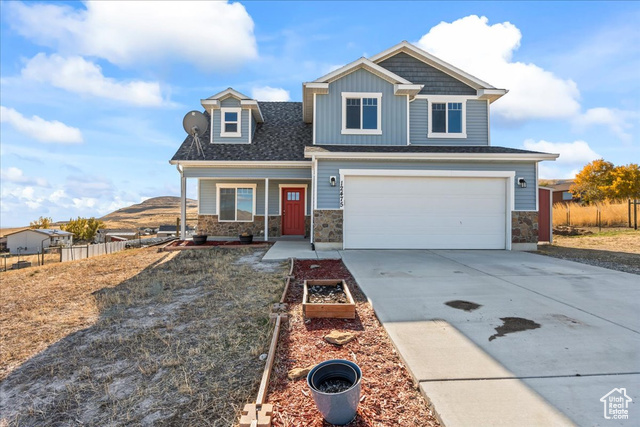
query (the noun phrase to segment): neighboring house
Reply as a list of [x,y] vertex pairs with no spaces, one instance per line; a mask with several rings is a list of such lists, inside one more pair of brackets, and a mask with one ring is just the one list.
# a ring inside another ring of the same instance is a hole
[[126,241],[138,238],[138,231],[135,229],[101,229],[96,236],[98,243],[104,243],[122,241]]
[[[157,237],[162,237],[164,238],[169,237],[173,237],[177,236],[177,225],[161,225],[158,229],[157,233]],[[185,230],[187,236],[192,235],[195,230],[191,227],[187,226]]]
[[65,231],[54,229],[24,229],[6,235],[7,241],[7,247],[12,254],[32,254],[41,253],[43,248],[47,248],[51,246],[71,246],[73,243],[73,234]]
[[158,229],[157,233],[157,237],[171,237],[176,236],[177,229],[177,225],[161,225]]
[[181,224],[186,223],[186,179],[198,180],[198,232],[211,235],[234,236],[247,230],[266,239],[287,235],[308,236],[316,248],[375,249],[535,249],[538,221],[537,162],[556,159],[558,155],[490,145],[490,105],[507,93],[405,42],[370,58],[361,58],[314,81],[303,84],[303,102],[258,102],[231,88],[200,101],[211,124],[202,139],[205,156],[199,155],[189,135],[171,160],[181,174]]
[[571,179],[555,179],[553,180],[546,180],[545,186],[552,189],[552,199],[554,204],[559,203],[580,202],[581,198],[578,196],[574,196],[569,190],[575,181]]

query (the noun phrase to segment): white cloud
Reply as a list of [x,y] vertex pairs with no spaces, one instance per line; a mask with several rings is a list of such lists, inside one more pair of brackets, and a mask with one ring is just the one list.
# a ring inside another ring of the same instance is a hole
[[589,109],[584,113],[576,117],[573,122],[575,126],[581,130],[584,130],[594,125],[600,125],[608,127],[612,133],[625,142],[631,142],[632,136],[628,132],[633,126],[630,121],[639,119],[640,114],[636,112],[600,107]]
[[78,56],[65,57],[55,54],[48,56],[43,53],[39,53],[27,62],[21,73],[24,78],[34,81],[46,83],[71,92],[115,100],[135,105],[146,106],[157,106],[163,104],[159,82],[132,81],[126,82],[119,82],[112,78],[108,78],[103,75],[101,67]]
[[586,164],[594,160],[602,157],[591,148],[587,142],[580,140],[572,142],[551,142],[543,140],[537,141],[530,139],[524,141],[523,146],[527,150],[560,154],[559,158],[554,162],[544,162],[539,164],[539,178],[546,179],[573,178],[578,171]]
[[29,137],[45,143],[53,143],[74,144],[83,142],[83,138],[79,129],[68,126],[58,121],[48,121],[34,115],[30,118],[25,117],[20,113],[14,109],[0,106],[0,122],[4,122],[8,123],[21,133],[25,134]]
[[491,84],[510,91],[508,95],[498,101],[492,108],[493,112],[509,120],[519,121],[530,119],[558,119],[574,117],[580,110],[579,93],[576,83],[569,79],[562,79],[534,64],[512,61],[513,53],[519,48],[522,35],[516,26],[508,22],[489,25],[487,18],[471,15],[457,20],[451,23],[442,22],[434,27],[417,42],[417,46]]
[[7,6],[10,24],[15,31],[39,44],[56,48],[62,52],[100,57],[118,65],[128,65],[158,63],[165,59],[186,61],[208,70],[226,70],[257,57],[257,46],[254,34],[254,22],[242,4],[213,1],[136,1],[106,2],[84,2],[84,8],[77,9],[64,5],[40,4],[27,4],[20,2],[10,2]]
[[108,179],[97,177],[84,175],[80,176],[70,176],[66,178],[65,193],[77,198],[99,198],[103,199],[112,198],[115,192],[115,187]]
[[252,98],[261,101],[290,101],[290,94],[287,90],[280,88],[275,88],[268,86],[262,87],[253,87],[251,94]]
[[50,187],[50,186],[46,179],[34,177],[27,177],[21,169],[14,167],[9,167],[8,169],[4,169],[0,170],[0,176],[3,181],[27,185],[34,185],[42,187]]
[[108,198],[102,195],[86,193],[82,196],[76,192],[69,185],[69,181],[65,186],[57,188],[53,191],[28,185],[24,185],[17,183],[6,184],[3,182],[0,195],[2,202],[0,206],[0,219],[3,227],[24,226],[34,219],[40,216],[50,216],[55,220],[64,220],[77,217],[99,217],[122,207],[142,202],[142,197],[134,193],[121,192],[117,194],[111,194]]

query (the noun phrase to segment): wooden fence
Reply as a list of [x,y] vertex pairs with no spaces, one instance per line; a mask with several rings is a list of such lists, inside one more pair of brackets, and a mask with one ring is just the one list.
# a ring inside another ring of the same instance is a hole
[[126,247],[126,241],[119,242],[113,242],[90,245],[82,246],[75,246],[61,249],[61,261],[63,262],[88,258],[100,255],[115,253],[124,250]]

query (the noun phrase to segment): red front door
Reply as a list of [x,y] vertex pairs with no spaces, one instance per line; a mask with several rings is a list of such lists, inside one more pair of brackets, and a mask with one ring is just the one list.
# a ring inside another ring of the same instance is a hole
[[305,188],[282,188],[282,235],[305,235]]

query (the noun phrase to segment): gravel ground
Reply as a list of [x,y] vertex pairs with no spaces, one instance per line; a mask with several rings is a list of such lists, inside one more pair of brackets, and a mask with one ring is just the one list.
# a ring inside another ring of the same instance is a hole
[[640,231],[626,230],[607,231],[581,236],[554,236],[554,245],[539,245],[537,253],[558,258],[579,262],[609,269],[640,275]]

